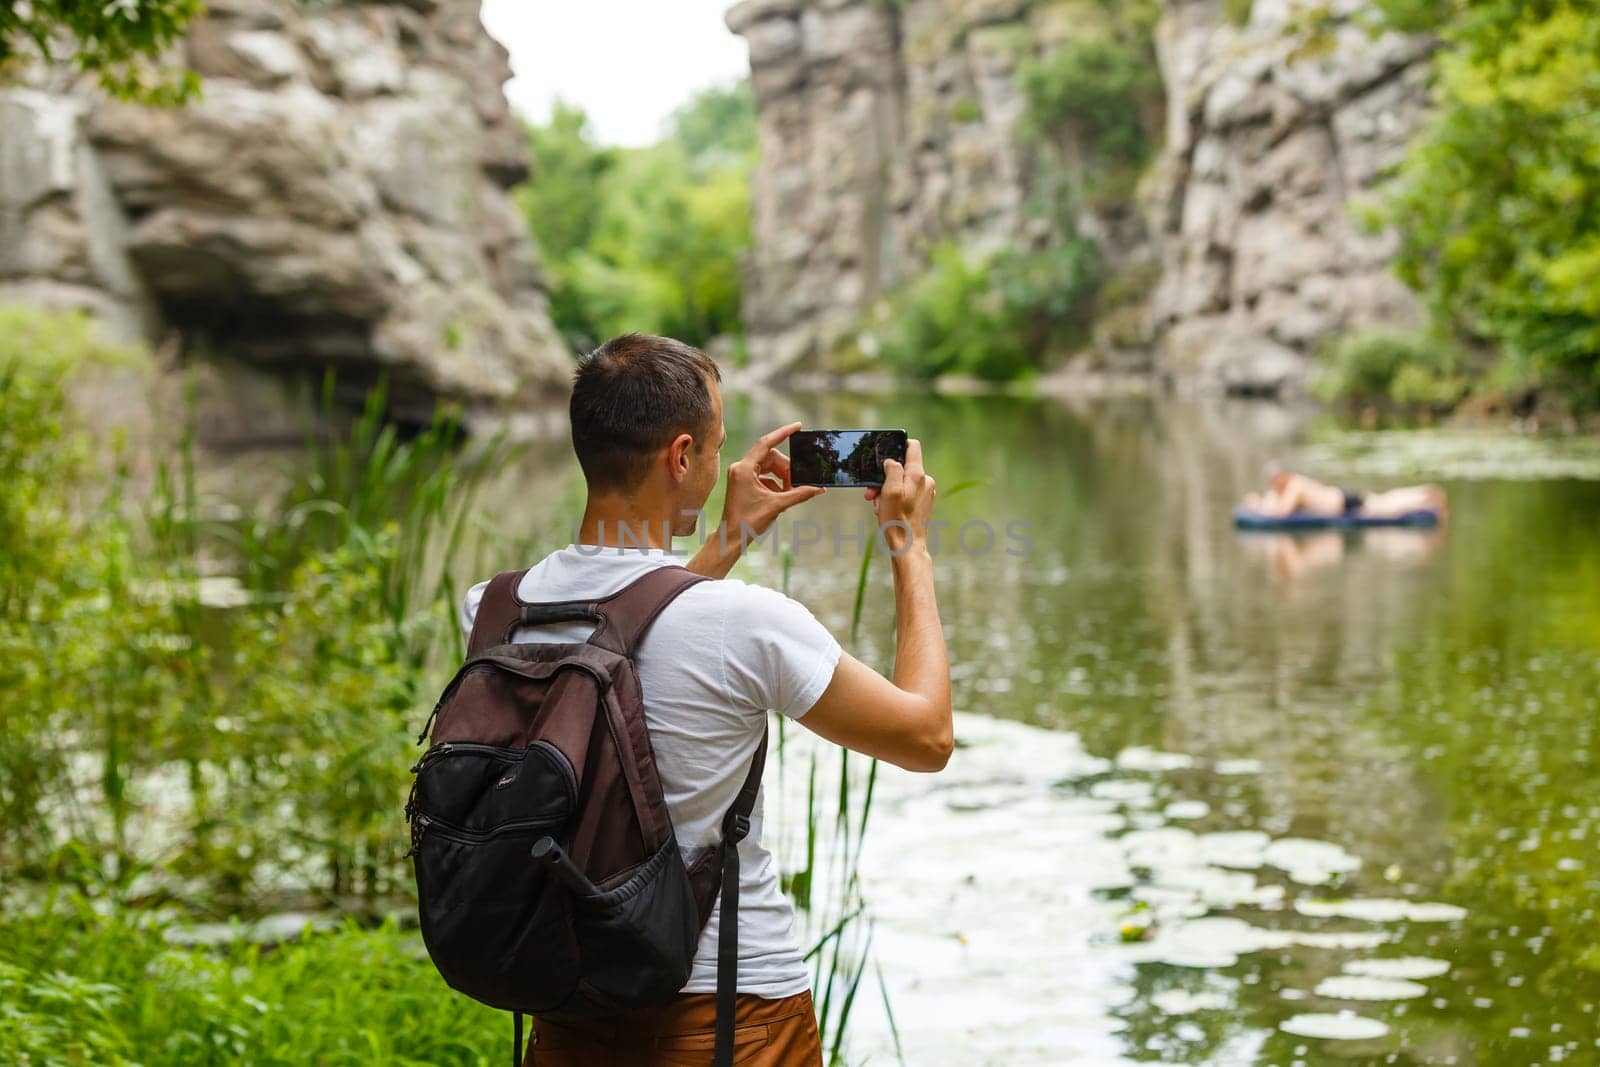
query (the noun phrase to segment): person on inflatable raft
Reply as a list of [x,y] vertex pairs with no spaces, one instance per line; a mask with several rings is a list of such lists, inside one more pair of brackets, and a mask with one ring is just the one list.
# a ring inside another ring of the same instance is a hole
[[1280,469],[1269,471],[1269,489],[1263,493],[1247,492],[1243,502],[1245,509],[1266,517],[1313,516],[1331,518],[1345,517],[1372,520],[1396,518],[1417,512],[1432,511],[1442,522],[1446,513],[1446,495],[1439,486],[1431,484],[1401,487],[1373,494],[1324,484],[1302,474]]

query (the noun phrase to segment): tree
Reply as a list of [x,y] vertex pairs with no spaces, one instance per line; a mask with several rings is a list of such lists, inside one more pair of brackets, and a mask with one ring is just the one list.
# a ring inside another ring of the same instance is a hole
[[616,333],[636,330],[667,334],[695,345],[740,332],[741,258],[750,244],[749,173],[754,157],[755,121],[747,87],[706,89],[674,114],[666,140],[642,149],[618,149],[594,143],[582,110],[558,103],[549,121],[528,129],[534,175],[517,196],[550,267],[552,314],[557,326],[575,347],[584,349]]
[[690,160],[698,164],[718,164],[734,161],[755,151],[758,139],[754,100],[747,83],[742,81],[730,86],[715,86],[702,90],[674,112],[669,122],[671,138],[681,145]]
[[1391,19],[1401,29],[1437,32],[1445,44],[1436,62],[1435,113],[1400,167],[1385,217],[1402,237],[1397,267],[1402,278],[1423,293],[1439,323],[1462,336],[1501,347],[1514,365],[1574,390],[1585,403],[1600,401],[1600,124],[1600,7],[1567,0],[1383,0]]
[[192,71],[164,69],[153,66],[161,53],[180,38],[190,21],[202,11],[202,0],[11,0],[0,6],[0,73],[32,51],[47,62],[69,59],[78,69],[96,76],[103,88],[115,96],[157,103],[174,103],[190,97],[198,88],[198,80]]

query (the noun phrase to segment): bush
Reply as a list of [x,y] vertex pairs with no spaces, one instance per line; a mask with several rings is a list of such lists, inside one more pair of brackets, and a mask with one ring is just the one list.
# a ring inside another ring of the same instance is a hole
[[1145,0],[1105,6],[1103,22],[1087,24],[1046,57],[1023,64],[1018,73],[1027,105],[1024,133],[1035,138],[1070,137],[1092,176],[1106,180],[1141,166],[1152,153],[1164,89],[1154,48],[1154,30],[1160,6]]
[[0,456],[9,476],[0,487],[0,690],[6,693],[6,729],[0,732],[0,871],[112,895],[178,895],[196,906],[271,907],[281,890],[325,894],[366,907],[407,885],[401,806],[427,667],[458,647],[443,576],[429,577],[450,548],[486,463],[453,455],[457,438],[448,419],[408,442],[382,426],[379,401],[345,443],[318,447],[306,477],[281,501],[225,521],[166,467],[144,512],[125,502],[120,475],[106,488],[69,408],[69,385],[84,363],[139,357],[104,344],[80,317],[4,309],[0,314]]
[[1348,335],[1331,344],[1324,354],[1323,366],[1315,384],[1316,393],[1326,399],[1362,402],[1390,402],[1407,407],[1447,410],[1460,401],[1466,393],[1463,355],[1454,343],[1423,334],[1384,331]]
[[1022,87],[1027,98],[1031,125],[1041,131],[1065,129],[1083,145],[1097,167],[1108,170],[1142,164],[1153,149],[1142,122],[1151,97],[1159,100],[1162,86],[1149,41],[1126,41],[1109,35],[1068,39],[1051,57],[1023,66]]
[[1383,0],[1399,28],[1437,32],[1445,44],[1436,61],[1436,111],[1400,168],[1387,215],[1402,239],[1397,265],[1401,277],[1424,294],[1442,327],[1501,347],[1510,358],[1591,404],[1600,403],[1600,164],[1600,125],[1600,7],[1563,3],[1528,4],[1506,0],[1451,5],[1429,0]]
[[1046,366],[1050,358],[1086,340],[1096,293],[1103,275],[1095,244],[1079,238],[1056,250],[1029,255],[1007,251],[985,259],[970,258],[950,244],[935,250],[929,269],[887,301],[877,332],[882,359],[897,370],[928,379],[949,373],[966,373],[994,381],[1025,378]]
[[[97,491],[85,438],[71,420],[68,390],[85,368],[95,364],[132,364],[142,358],[137,350],[108,344],[85,316],[0,307],[0,466],[6,473],[0,492],[0,689],[6,700],[6,728],[0,731],[0,812],[8,831],[0,841],[0,868],[45,868],[78,854],[98,865],[108,855],[113,876],[120,876],[132,803],[129,778],[148,737],[167,709],[177,672],[163,669],[164,650],[180,638],[136,592],[135,580],[160,577],[135,561],[129,527],[120,518],[120,479]],[[105,805],[92,820],[59,802],[76,788],[96,789]],[[74,750],[95,752],[96,761],[71,765]]]

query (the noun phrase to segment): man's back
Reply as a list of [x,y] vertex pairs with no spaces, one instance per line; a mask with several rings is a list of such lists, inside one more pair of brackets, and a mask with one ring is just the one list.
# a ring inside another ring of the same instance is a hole
[[[804,606],[774,591],[731,579],[694,585],[666,607],[643,641],[636,657],[647,722],[665,797],[679,843],[688,852],[718,843],[722,818],[732,803],[762,735],[768,709],[799,719],[827,688],[842,652],[838,643]],[[763,805],[758,798],[750,833],[741,844],[738,991],[768,998],[792,997],[809,989],[809,976],[792,932],[792,910],[780,890],[775,863],[761,842]],[[531,568],[517,591],[525,602],[595,599],[611,594],[653,567],[681,565],[678,559],[658,550],[568,545]],[[718,919],[715,911],[700,939],[687,992],[715,992]],[[514,641],[582,641],[593,627],[587,623],[564,623],[517,630]],[[469,633],[486,582],[468,591],[461,616]]]

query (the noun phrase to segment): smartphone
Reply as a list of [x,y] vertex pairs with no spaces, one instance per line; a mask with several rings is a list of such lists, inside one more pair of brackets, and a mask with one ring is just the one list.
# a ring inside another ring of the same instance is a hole
[[796,431],[789,439],[790,475],[792,484],[833,487],[880,486],[884,483],[884,460],[891,459],[904,464],[907,450],[907,432],[902,429],[828,429]]

